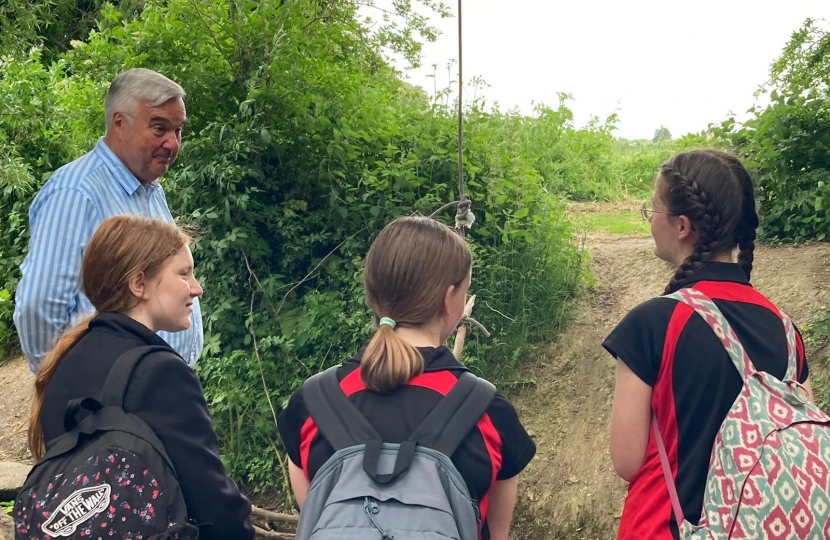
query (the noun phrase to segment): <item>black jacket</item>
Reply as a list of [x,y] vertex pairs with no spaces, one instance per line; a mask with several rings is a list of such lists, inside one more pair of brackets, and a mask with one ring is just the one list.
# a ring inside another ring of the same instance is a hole
[[[200,540],[218,540],[253,539],[254,534],[250,519],[251,505],[227,475],[219,456],[218,442],[199,380],[191,368],[171,349],[170,353],[156,353],[145,357],[136,368],[125,396],[124,408],[146,422],[163,444],[175,468],[190,518],[200,526]],[[148,328],[127,316],[115,313],[104,313],[96,316],[90,323],[90,331],[67,353],[56,370],[45,392],[40,418],[48,450],[51,441],[64,433],[63,418],[68,401],[76,398],[97,397],[114,362],[121,354],[135,347],[147,345],[169,345]]]

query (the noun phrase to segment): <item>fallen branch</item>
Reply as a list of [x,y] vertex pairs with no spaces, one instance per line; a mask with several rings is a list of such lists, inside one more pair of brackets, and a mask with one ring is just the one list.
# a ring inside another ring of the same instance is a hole
[[252,507],[252,517],[262,520],[269,523],[276,523],[296,525],[299,521],[299,516],[297,515],[276,513],[253,506]]
[[255,538],[259,539],[278,540],[295,540],[295,535],[293,534],[274,532],[265,530],[258,527],[254,525]]
[[[453,354],[456,359],[460,359],[463,351],[464,344],[468,331],[468,327],[463,324],[458,328],[453,349]],[[475,303],[476,295],[472,295],[468,300],[465,306],[462,321],[470,316],[472,312]]]

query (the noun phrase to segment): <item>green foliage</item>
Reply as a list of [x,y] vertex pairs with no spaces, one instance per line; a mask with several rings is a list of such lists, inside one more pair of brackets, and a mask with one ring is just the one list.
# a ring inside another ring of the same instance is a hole
[[5,288],[0,289],[0,358],[6,358],[15,349],[15,332],[12,318],[14,307],[9,290]]
[[676,152],[690,148],[709,146],[715,143],[701,134],[691,134],[677,140],[662,139],[658,141],[615,139],[613,135],[618,119],[614,114],[604,121],[594,118],[584,127],[576,127],[573,122],[573,115],[567,104],[571,97],[567,94],[559,94],[560,102],[556,109],[543,105],[536,105],[532,118],[515,115],[504,115],[511,126],[510,132],[504,135],[515,141],[514,151],[523,156],[542,177],[548,190],[560,196],[574,201],[614,201],[642,198],[650,194],[659,165]]
[[[579,227],[583,227],[589,231],[597,231],[617,235],[625,235],[650,236],[650,228],[649,223],[642,218],[639,210],[620,211],[610,210],[612,211],[584,212],[580,212],[577,208],[574,212],[574,220]],[[632,202],[631,207],[636,206]]]
[[[99,11],[105,4],[107,0],[4,0],[0,5],[0,55],[11,54],[23,55],[32,47],[43,47],[45,54],[45,63],[49,64],[63,52],[69,49],[72,41],[86,38],[91,30],[95,28]],[[133,15],[137,14],[145,4],[144,0],[112,0],[122,13]]]
[[610,151],[612,163],[610,174],[613,181],[607,183],[612,190],[605,199],[610,200],[642,199],[651,196],[656,176],[661,164],[673,155],[679,152],[697,148],[713,146],[716,142],[701,134],[689,134],[679,139],[671,140],[661,140],[656,143],[646,140],[634,140],[616,139]]
[[771,88],[768,105],[750,108],[752,118],[741,124],[730,118],[714,130],[717,135],[737,147],[756,171],[756,182],[761,209],[761,228],[765,238],[791,241],[824,240],[830,237],[830,221],[826,220],[827,208],[830,204],[830,101],[827,82],[830,78],[830,32],[827,27],[808,20],[792,39],[771,71]]
[[807,19],[801,28],[793,33],[781,56],[772,66],[770,72],[770,80],[771,86],[789,91],[789,93],[798,94],[806,89],[812,89],[826,96],[830,85],[830,23],[825,20]]
[[0,501],[0,507],[6,514],[10,515],[13,513],[14,501]]
[[656,130],[652,139],[652,142],[656,144],[657,143],[663,141],[668,141],[672,139],[672,136],[669,130],[666,127],[662,126]]
[[809,358],[811,370],[810,380],[816,402],[822,410],[830,410],[830,383],[824,375],[815,376],[815,372],[826,373],[830,360],[827,347],[830,342],[830,304],[811,317],[809,322],[801,325],[800,329],[806,345],[817,350],[819,354],[815,354]]
[[[146,65],[180,81],[188,92],[188,131],[178,163],[163,180],[170,208],[182,223],[199,230],[193,253],[204,288],[205,353],[198,369],[222,444],[223,457],[235,478],[265,487],[281,476],[274,473],[281,459],[274,418],[294,389],[308,376],[351,355],[373,331],[361,288],[361,262],[373,237],[392,218],[418,211],[427,215],[446,202],[458,199],[455,113],[403,82],[382,58],[388,53],[418,59],[414,35],[429,35],[424,22],[402,1],[397,24],[370,32],[357,22],[357,4],[345,1],[253,1],[171,0],[148,2],[140,17],[128,18],[109,5],[101,10],[99,29],[47,67],[36,50],[23,62],[4,62],[0,76],[0,152],[12,165],[4,170],[0,213],[16,217],[0,240],[0,273],[16,276],[27,242],[25,215],[30,198],[52,170],[90,148],[102,130],[102,96],[112,76],[126,68]],[[536,341],[545,340],[567,318],[567,307],[583,271],[580,255],[570,241],[572,231],[553,187],[522,146],[530,133],[514,131],[523,119],[474,105],[466,111],[464,164],[466,184],[477,220],[470,234],[476,258],[473,291],[479,297],[476,316],[495,333],[493,340],[468,339],[466,360],[477,371],[495,378],[506,377]],[[603,159],[587,138],[581,146]]]
[[527,158],[532,167],[538,171],[550,191],[575,200],[596,200],[617,198],[626,185],[613,173],[612,150],[614,146],[613,132],[617,119],[614,114],[603,122],[595,118],[588,125],[581,129],[574,126],[572,111],[565,105],[571,96],[561,93],[559,106],[555,109],[542,105],[537,105],[532,120],[516,116],[512,117],[514,137],[518,144],[515,150]]

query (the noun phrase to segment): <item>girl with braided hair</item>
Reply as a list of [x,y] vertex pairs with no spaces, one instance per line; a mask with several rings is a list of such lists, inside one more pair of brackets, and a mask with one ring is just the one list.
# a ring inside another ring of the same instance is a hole
[[[719,429],[742,387],[742,379],[716,334],[693,309],[675,299],[660,297],[646,301],[630,311],[602,344],[616,359],[616,385],[611,418],[610,453],[616,471],[629,485],[617,539],[677,540],[678,532],[651,421],[655,414],[685,519],[696,524],[700,517],[712,448]],[[677,267],[665,290],[666,295],[682,288],[694,288],[713,300],[734,330],[756,368],[783,379],[787,365],[787,338],[777,307],[750,285],[758,217],[755,208],[754,188],[749,174],[737,158],[717,150],[698,150],[678,154],[661,166],[652,199],[643,204],[642,216],[650,222],[656,256]],[[797,376],[812,400],[802,338],[797,332]]]

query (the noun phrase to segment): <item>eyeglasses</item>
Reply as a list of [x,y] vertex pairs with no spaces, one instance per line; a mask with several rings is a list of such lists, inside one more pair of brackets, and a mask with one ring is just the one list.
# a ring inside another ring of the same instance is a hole
[[653,204],[652,200],[646,200],[642,202],[640,210],[642,218],[647,221],[650,220],[655,213],[662,213],[668,215],[674,215],[673,213],[666,211],[659,211],[653,209]]

